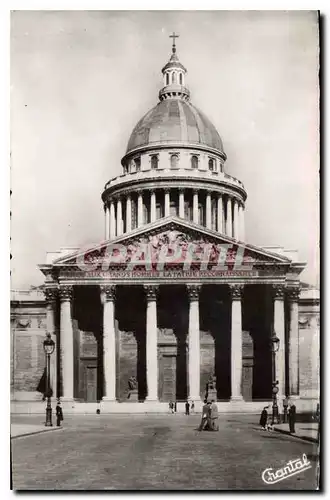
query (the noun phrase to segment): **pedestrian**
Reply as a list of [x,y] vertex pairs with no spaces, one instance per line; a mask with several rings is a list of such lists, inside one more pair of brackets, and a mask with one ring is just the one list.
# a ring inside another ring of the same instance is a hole
[[173,415],[174,411],[174,406],[172,401],[169,402],[169,407],[170,413],[172,413]]
[[63,413],[60,400],[58,400],[56,408],[56,414],[57,426],[60,427],[61,425],[61,421],[65,420],[64,419],[63,417]]
[[174,413],[178,412],[177,411],[177,403],[175,400],[174,407]]
[[193,413],[195,408],[194,401],[192,401],[191,406],[191,413]]
[[295,433],[296,412],[296,406],[293,404],[291,404],[288,414],[289,428],[291,434]]
[[217,431],[219,430],[218,423],[218,408],[216,402],[215,404],[215,400],[213,400],[211,401],[210,412],[210,430],[213,431]]
[[263,430],[267,430],[268,414],[268,410],[267,412],[268,406],[264,407],[261,413],[260,419],[259,423]]
[[186,401],[185,406],[185,415],[189,415],[190,411],[190,406],[188,401]]
[[287,423],[288,411],[289,401],[287,396],[286,396],[283,401],[283,423]]
[[205,398],[204,403],[202,410],[202,417],[200,425],[198,429],[200,431],[206,430],[207,425],[209,417],[210,410],[209,405],[206,399]]

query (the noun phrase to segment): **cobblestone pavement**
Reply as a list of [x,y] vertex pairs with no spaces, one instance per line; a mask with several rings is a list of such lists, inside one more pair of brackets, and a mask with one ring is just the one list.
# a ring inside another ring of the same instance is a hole
[[[18,490],[28,489],[73,490],[135,489],[144,490],[166,489],[170,490],[259,489],[312,490],[316,489],[316,471],[317,457],[316,445],[280,433],[260,431],[257,424],[259,416],[220,415],[220,432],[196,432],[200,418],[197,414],[187,417],[183,415],[102,415],[82,416],[66,416],[62,432],[43,433],[12,440],[12,467],[13,489]],[[289,460],[301,457],[305,452],[313,467],[271,486],[262,483],[261,475],[264,469],[270,467],[277,469],[284,466]],[[41,416],[22,417],[14,416],[12,422],[38,424]]]

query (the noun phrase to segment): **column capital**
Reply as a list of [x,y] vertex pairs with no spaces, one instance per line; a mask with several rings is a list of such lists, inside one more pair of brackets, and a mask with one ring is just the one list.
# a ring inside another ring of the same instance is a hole
[[300,294],[300,287],[294,287],[290,288],[287,288],[286,291],[287,296],[290,302],[298,302]]
[[59,294],[61,302],[67,301],[71,301],[72,300],[73,292],[73,286],[71,285],[61,285],[59,288]]
[[201,290],[201,285],[197,284],[189,284],[187,285],[186,285],[188,293],[189,299],[191,301],[195,301],[199,299],[199,295]]
[[101,292],[104,296],[106,301],[114,301],[115,297],[116,287],[116,285],[100,285],[100,290]]
[[167,194],[169,194],[171,190],[171,188],[169,187],[165,187],[164,189],[164,193]]
[[156,301],[157,295],[159,288],[157,285],[145,285],[143,286],[146,294],[147,301]]
[[272,285],[273,295],[274,299],[281,300],[285,299],[284,298],[284,293],[285,289],[284,285],[277,284],[273,284],[275,285]]
[[244,285],[240,284],[230,284],[229,287],[232,300],[239,300],[242,298],[244,287]]
[[58,294],[58,289],[56,288],[46,288],[44,291],[45,299],[47,303],[47,304],[51,304],[55,302]]
[[178,188],[179,193],[184,193],[187,188],[180,186]]
[[198,194],[200,190],[200,188],[194,188],[192,189],[193,193],[194,194]]

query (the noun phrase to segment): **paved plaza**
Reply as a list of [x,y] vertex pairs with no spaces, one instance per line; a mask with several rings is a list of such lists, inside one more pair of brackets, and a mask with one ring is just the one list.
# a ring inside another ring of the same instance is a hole
[[[274,432],[266,432],[259,429],[258,424],[259,417],[252,415],[220,415],[220,432],[197,432],[200,415],[186,416],[180,415],[73,415],[65,417],[64,426],[62,432],[48,432],[12,439],[12,477],[14,490],[87,490],[124,489],[153,490],[163,489],[172,490],[259,489],[314,490],[316,486],[317,448],[315,444],[303,441],[298,438]],[[270,486],[263,483],[261,476],[264,469],[271,467],[275,469],[282,467],[290,460],[300,458],[304,453],[311,462],[312,468]],[[14,424],[41,425],[44,416],[15,416],[11,419]]]

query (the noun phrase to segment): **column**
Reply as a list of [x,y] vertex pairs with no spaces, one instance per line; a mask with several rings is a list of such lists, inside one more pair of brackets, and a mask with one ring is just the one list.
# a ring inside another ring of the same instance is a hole
[[199,220],[198,203],[198,190],[194,190],[193,193],[193,222],[197,224],[198,224]]
[[111,201],[110,204],[110,239],[114,239],[116,236],[116,227],[115,210],[114,201]]
[[151,222],[155,222],[156,220],[156,194],[154,190],[153,189],[150,193],[150,220]]
[[146,285],[144,287],[146,294],[147,303],[146,320],[146,357],[147,399],[149,401],[158,401],[158,363],[157,340],[158,333],[157,326],[157,295],[158,287]]
[[137,207],[137,226],[138,228],[143,226],[143,201],[142,192],[139,192],[138,194]]
[[170,215],[170,193],[169,189],[165,189],[164,194],[164,216],[167,217]]
[[184,207],[185,202],[184,193],[184,189],[180,188],[182,189],[179,189],[179,217],[183,219],[185,218],[185,205]]
[[227,211],[226,230],[226,234],[231,237],[233,236],[232,225],[232,201],[230,197],[228,195],[227,202]]
[[242,301],[241,303],[243,289],[243,285],[230,285],[231,297],[232,299],[231,316],[231,400],[242,400],[241,386],[242,380]]
[[116,401],[116,351],[114,306],[115,296],[115,285],[101,285],[100,287],[103,306],[103,362],[104,384],[104,392],[102,400],[112,401]]
[[300,291],[298,287],[296,288],[288,289],[288,296],[290,308],[289,338],[288,353],[289,379],[289,396],[299,396],[299,325],[298,321],[299,307],[299,297]]
[[239,206],[239,231],[240,239],[241,241],[245,241],[245,224],[244,215],[245,217],[244,211],[244,207],[241,203]]
[[206,227],[207,229],[211,229],[212,227],[211,206],[211,193],[209,192],[207,192],[206,197]]
[[132,211],[131,196],[132,195],[128,194],[126,200],[126,232],[128,233],[131,231],[132,227]]
[[73,287],[71,286],[60,286],[60,334],[62,370],[62,390],[63,400],[73,400],[74,396],[74,368],[73,333],[71,311],[71,306]]
[[118,236],[122,235],[123,231],[123,227],[122,212],[122,202],[120,196],[117,201],[117,236]]
[[234,232],[233,236],[234,236],[236,240],[239,240],[240,235],[239,234],[239,225],[238,204],[238,200],[234,200],[234,204],[233,206],[234,210],[233,219],[233,226]]
[[108,240],[110,237],[110,216],[109,207],[107,203],[104,204],[105,218],[105,240]]
[[219,233],[223,233],[223,204],[222,195],[218,195],[217,206],[217,230]]
[[189,399],[193,401],[200,400],[200,333],[199,310],[199,295],[201,287],[200,285],[187,285],[187,289],[189,298],[189,328],[188,332],[189,350]]
[[285,326],[284,303],[284,285],[273,285],[274,305],[274,334],[278,337],[279,341],[279,350],[275,355],[276,377],[276,381],[278,381],[278,401],[281,401],[285,394]]
[[50,358],[50,384],[53,391],[53,397],[56,398],[58,394],[57,385],[57,369],[58,349],[58,345],[56,335],[55,318],[56,306],[57,288],[46,288],[44,294],[45,292],[46,306],[46,331],[51,334],[52,339],[55,343],[55,348],[53,353]]

